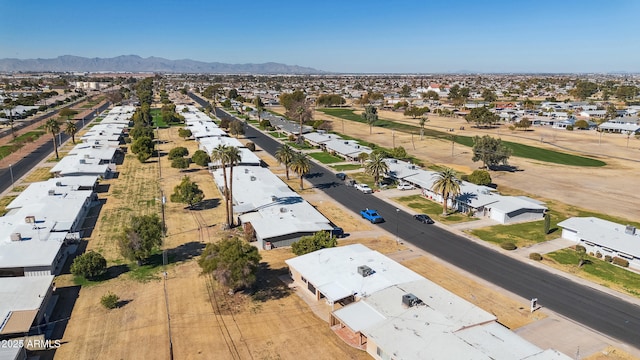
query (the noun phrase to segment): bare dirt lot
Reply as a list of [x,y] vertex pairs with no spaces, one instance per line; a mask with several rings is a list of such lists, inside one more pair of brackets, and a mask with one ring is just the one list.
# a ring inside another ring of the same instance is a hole
[[[505,124],[496,129],[480,129],[474,128],[462,118],[447,118],[430,115],[426,128],[443,131],[454,130],[451,134],[471,136],[488,134],[506,140],[549,149],[597,158],[606,162],[608,166],[595,168],[560,165],[521,158],[512,157],[509,162],[521,170],[516,172],[492,172],[491,176],[496,184],[510,187],[532,195],[555,199],[564,203],[595,211],[630,219],[640,218],[640,209],[637,205],[640,201],[640,193],[633,191],[632,180],[640,175],[640,140],[630,137],[628,144],[626,135],[614,134],[600,134],[594,131],[570,131],[545,127],[534,127],[529,131],[510,131]],[[395,146],[403,146],[409,153],[428,163],[447,166],[468,174],[482,165],[471,161],[472,156],[470,148],[444,140],[426,137],[421,141],[418,134],[412,136],[395,131]],[[348,135],[386,147],[391,148],[394,141],[391,130],[374,126],[371,136],[368,125],[351,121],[344,121],[344,132]],[[405,117],[399,112],[381,110],[380,118],[398,121],[418,126],[418,120]],[[315,111],[314,119],[333,120],[333,126],[336,131],[342,132],[343,120]]]

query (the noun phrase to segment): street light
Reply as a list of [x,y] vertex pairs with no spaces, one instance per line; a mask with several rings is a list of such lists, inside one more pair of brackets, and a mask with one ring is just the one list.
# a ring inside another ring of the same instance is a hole
[[396,215],[397,213],[396,220],[396,241],[399,246],[400,241],[399,240],[399,213],[400,209],[398,208],[396,208]]
[[11,187],[13,190],[14,184],[14,179],[12,169],[12,164],[9,164],[9,167],[11,179]]

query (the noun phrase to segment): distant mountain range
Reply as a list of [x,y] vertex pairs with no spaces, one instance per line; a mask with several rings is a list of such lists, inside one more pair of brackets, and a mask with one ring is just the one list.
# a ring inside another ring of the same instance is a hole
[[89,58],[67,55],[51,59],[18,59],[12,58],[0,59],[0,71],[5,72],[33,71],[38,72],[147,72],[174,73],[208,73],[231,74],[322,74],[327,72],[311,68],[271,62],[259,64],[231,64],[215,62],[209,63],[187,59],[179,60],[172,60],[156,57],[143,58],[136,55],[126,55],[109,58]]

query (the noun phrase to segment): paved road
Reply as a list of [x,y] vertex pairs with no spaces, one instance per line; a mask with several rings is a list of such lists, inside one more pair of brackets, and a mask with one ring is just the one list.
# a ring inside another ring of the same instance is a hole
[[[11,175],[13,175],[14,182],[28,172],[40,162],[52,153],[53,149],[53,140],[50,139],[31,153],[27,155],[18,162],[7,168],[0,169],[0,194],[11,186]],[[93,118],[94,114],[99,113],[107,109],[110,103],[105,103],[102,107],[84,117],[84,125],[82,119],[77,121],[76,124],[78,131]],[[63,142],[70,138],[67,134],[62,133],[60,136]],[[44,136],[52,137],[49,134]]]
[[[356,212],[366,207],[377,209],[387,222],[378,225],[393,234],[397,233],[402,240],[410,243],[448,262],[526,299],[539,298],[539,304],[559,314],[634,347],[640,344],[640,307],[618,298],[507,256],[438,227],[425,225],[417,222],[407,213],[376,197],[364,194],[338,181],[333,173],[313,163],[307,179],[315,186],[349,209]],[[273,155],[281,144],[251,127],[247,127],[245,135],[258,146]],[[229,115],[216,108],[218,117],[229,117]],[[204,107],[200,99],[194,97]]]

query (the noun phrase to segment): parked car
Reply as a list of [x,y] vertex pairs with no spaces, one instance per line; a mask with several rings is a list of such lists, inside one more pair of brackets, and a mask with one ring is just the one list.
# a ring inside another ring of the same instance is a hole
[[347,178],[347,175],[345,173],[339,172],[341,173],[337,173],[336,176],[339,179],[343,181]]
[[415,220],[425,224],[433,224],[434,222],[428,215],[424,214],[417,214],[413,216]]
[[372,189],[366,184],[362,183],[357,183],[356,185],[355,183],[355,188],[362,192],[366,194],[370,194],[372,193]]
[[402,190],[410,190],[415,189],[415,186],[409,183],[402,183],[402,182],[398,184],[397,189]]
[[331,231],[331,235],[337,238],[343,238],[345,235],[344,230],[340,227],[334,227]]
[[366,208],[368,209],[361,210],[360,213],[362,217],[363,218],[368,220],[372,223],[374,224],[376,223],[380,223],[384,222],[384,218],[378,214],[379,213],[375,210],[371,209]]

